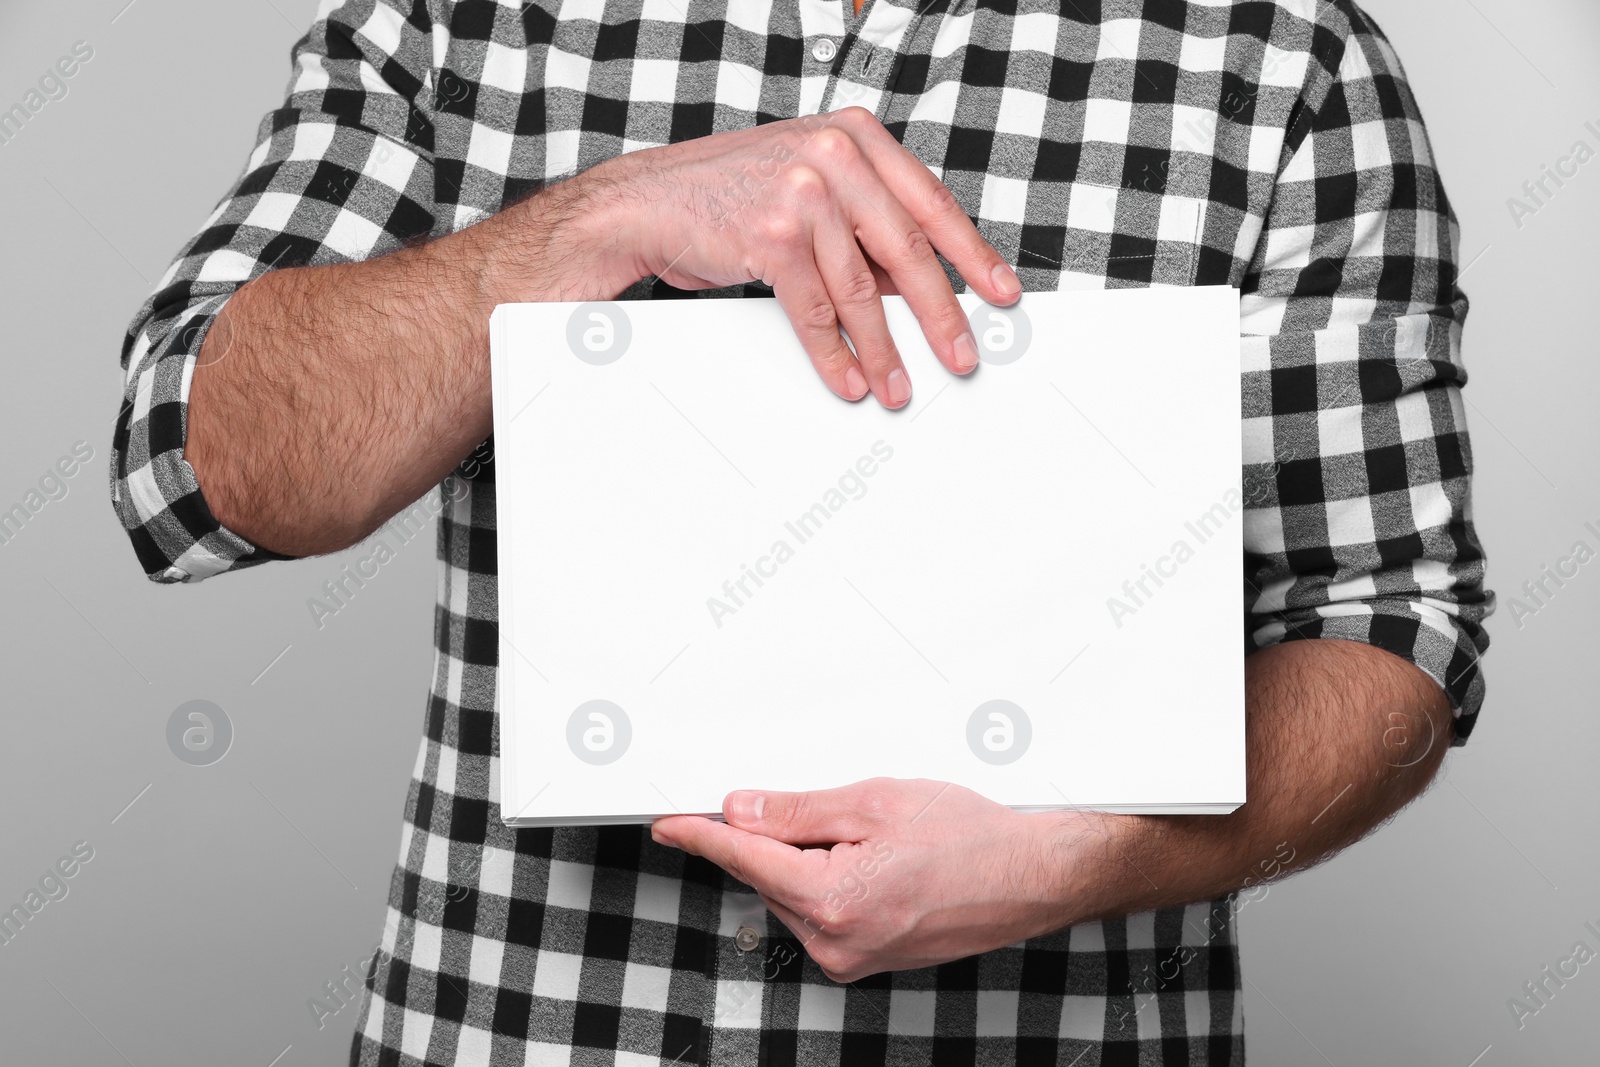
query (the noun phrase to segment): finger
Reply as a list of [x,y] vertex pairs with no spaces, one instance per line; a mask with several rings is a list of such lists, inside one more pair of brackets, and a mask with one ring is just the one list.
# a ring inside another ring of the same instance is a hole
[[763,894],[759,894],[765,905],[804,946],[809,948],[812,942],[826,931],[826,924],[817,918],[803,916],[774,898]]
[[772,264],[762,276],[772,287],[797,336],[825,384],[837,394],[852,401],[863,398],[869,385],[855,356],[839,332],[839,320],[830,295],[815,262],[815,243],[812,231],[813,220],[833,214],[828,187],[821,175],[811,168],[797,164],[783,171],[779,193],[780,209],[763,218],[759,233]]
[[959,303],[929,237],[871,169],[863,165],[844,169],[838,179],[849,186],[850,196],[842,198],[861,245],[877,271],[888,275],[915,315],[932,351],[946,368],[961,375],[976,369],[979,359],[977,345],[966,314]]
[[[835,298],[836,307],[876,394],[890,407],[902,407],[910,398],[910,381],[883,321],[881,297],[875,278],[886,272],[917,317],[932,351],[949,370],[964,374],[978,365],[978,350],[967,321],[930,240],[875,171],[848,132],[836,127],[820,130],[813,139],[812,151],[829,181],[837,233],[831,217],[817,223],[816,260]],[[855,308],[863,314],[860,322],[851,317]]]
[[884,269],[868,256],[868,264],[872,271],[880,292],[883,296],[901,295],[893,280]]
[[832,789],[798,792],[737,790],[726,796],[723,811],[729,825],[794,845],[826,845],[862,842],[877,832],[900,806],[901,783],[893,779],[879,778]]
[[[834,982],[846,983],[858,980],[874,972],[849,959],[843,943],[836,939],[834,930],[816,917],[819,913],[814,911],[813,916],[803,916],[779,902],[762,897],[766,906],[796,937],[822,973]],[[841,965],[851,968],[841,970]]]
[[989,303],[1008,306],[1020,296],[1021,286],[1015,272],[980,234],[951,191],[918,159],[890,134],[870,111],[855,106],[831,114],[852,134],[865,156],[887,186],[927,234],[935,248],[946,257],[970,286]]
[[839,321],[829,291],[808,255],[804,261],[795,260],[784,276],[773,281],[774,294],[788,318],[797,337],[824,383],[839,396],[852,401],[861,400],[869,391],[869,384],[853,352],[839,331]]
[[808,860],[804,851],[770,838],[698,816],[668,816],[652,824],[652,835],[655,840],[709,860],[746,884],[779,900],[803,901],[816,860]]
[[899,408],[908,403],[911,395],[911,382],[888,328],[875,278],[849,226],[842,215],[816,228],[815,258],[839,321],[848,335],[857,359],[875,396],[886,408]]

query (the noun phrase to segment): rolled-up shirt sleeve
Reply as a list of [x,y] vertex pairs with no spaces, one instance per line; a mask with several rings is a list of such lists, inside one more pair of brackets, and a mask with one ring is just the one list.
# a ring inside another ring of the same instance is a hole
[[[418,21],[426,7],[373,0],[322,4],[325,12],[293,50],[294,69],[285,103],[262,119],[255,146],[242,175],[185,247],[131,322],[121,352],[126,387],[113,434],[110,470],[112,504],[148,577],[159,582],[195,581],[233,569],[285,558],[217,523],[184,456],[187,404],[196,358],[231,295],[247,282],[272,269],[362,260],[393,250],[432,231],[434,220],[431,27]],[[206,359],[226,359],[230,338],[220,331]]]
[[1484,588],[1484,553],[1473,524],[1470,488],[1472,461],[1462,390],[1467,378],[1460,347],[1468,301],[1458,286],[1459,236],[1412,92],[1388,42],[1372,23],[1357,22],[1343,42],[1329,42],[1321,78],[1313,77],[1288,135],[1271,210],[1241,295],[1245,485],[1245,635],[1247,652],[1290,639],[1336,638],[1376,645],[1415,664],[1444,689],[1456,716],[1453,744],[1465,743],[1485,694],[1480,660],[1489,642],[1482,623],[1493,608],[1493,595]]

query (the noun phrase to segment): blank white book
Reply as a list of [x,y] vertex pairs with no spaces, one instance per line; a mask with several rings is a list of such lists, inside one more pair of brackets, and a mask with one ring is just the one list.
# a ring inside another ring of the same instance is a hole
[[1238,311],[1236,290],[1206,287],[1027,293],[1015,309],[996,309],[964,294],[984,362],[965,378],[939,366],[902,298],[885,299],[887,317],[915,387],[905,409],[840,400],[821,383],[775,300],[737,299],[501,305],[491,320],[499,611],[498,782],[502,819],[515,826],[644,822],[669,813],[716,814],[730,789],[822,789],[880,776],[951,781],[1022,810],[1075,807],[1121,812],[1229,812],[1245,799]]

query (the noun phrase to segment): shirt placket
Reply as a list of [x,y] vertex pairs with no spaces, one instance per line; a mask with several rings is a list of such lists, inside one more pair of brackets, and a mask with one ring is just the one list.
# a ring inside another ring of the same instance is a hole
[[827,99],[833,83],[833,64],[847,31],[845,5],[851,0],[799,0],[797,7],[803,47],[799,115],[817,114],[827,110]]
[[[862,12],[845,30],[843,4],[817,4],[831,9],[842,34],[829,54],[831,75],[822,100],[821,111],[830,111],[852,106],[864,107],[882,119],[892,95],[894,78],[898,68],[899,51],[919,18],[917,8],[895,0],[868,0]],[[816,44],[809,41],[814,61],[817,55]]]
[[761,960],[767,945],[767,909],[755,893],[726,890],[722,895],[718,927],[712,946],[711,975],[714,985],[710,1038],[706,1062],[710,1066],[743,1062],[759,1044],[759,1031],[762,1025],[765,981]]
[[[799,114],[806,115],[860,105],[881,117],[891,97],[899,51],[919,17],[916,9],[890,0],[867,0],[860,16],[847,21],[848,0],[800,0],[797,6],[804,48]],[[788,944],[775,945],[772,934],[779,926],[757,894],[726,889],[722,895],[718,928],[710,950],[710,975],[713,985],[711,1029],[705,1062],[710,1067],[743,1063],[758,1045],[770,978],[797,954]]]

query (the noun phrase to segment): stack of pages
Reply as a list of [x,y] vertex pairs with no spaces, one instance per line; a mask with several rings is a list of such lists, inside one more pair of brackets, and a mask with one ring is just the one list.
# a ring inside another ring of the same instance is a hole
[[886,298],[886,314],[916,390],[902,410],[840,400],[821,383],[776,301],[759,299],[501,305],[491,322],[498,544],[500,807],[511,826],[644,822],[671,813],[716,814],[730,789],[809,790],[883,776],[952,781],[1019,810],[1077,807],[1117,812],[1226,813],[1245,800],[1238,294],[1227,287],[1030,293],[1008,310],[963,295],[984,359],[974,374],[957,378],[937,363],[903,299]]

